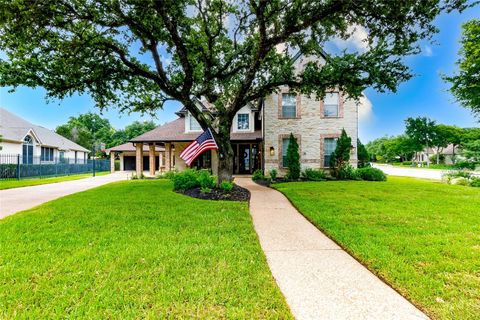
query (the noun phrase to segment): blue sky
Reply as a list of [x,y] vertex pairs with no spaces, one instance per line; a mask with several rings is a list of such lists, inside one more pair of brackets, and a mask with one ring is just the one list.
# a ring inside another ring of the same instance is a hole
[[[438,122],[466,127],[478,126],[478,120],[474,119],[470,112],[457,104],[452,96],[447,90],[448,86],[441,78],[441,74],[451,74],[455,69],[461,34],[461,24],[471,19],[480,17],[480,5],[461,13],[443,14],[437,18],[436,24],[440,31],[434,38],[435,44],[422,43],[422,53],[416,56],[406,58],[407,63],[412,69],[416,76],[409,81],[400,85],[396,93],[378,93],[368,88],[365,93],[368,100],[362,108],[362,116],[359,126],[360,139],[364,142],[386,135],[393,135],[402,133],[404,129],[404,119],[408,117],[427,116]],[[75,96],[61,101],[45,102],[45,91],[41,88],[32,89],[20,86],[14,93],[9,93],[7,88],[0,88],[0,106],[36,124],[52,129],[61,124],[67,122],[69,117],[90,111],[99,112],[94,106],[92,100],[87,96]],[[102,115],[110,120],[114,128],[122,128],[135,120],[151,120],[150,116],[142,117],[139,113],[121,114],[115,109],[105,111]],[[159,110],[154,121],[161,124],[176,118],[174,112],[180,108],[180,104],[175,102],[168,102],[163,110]]]

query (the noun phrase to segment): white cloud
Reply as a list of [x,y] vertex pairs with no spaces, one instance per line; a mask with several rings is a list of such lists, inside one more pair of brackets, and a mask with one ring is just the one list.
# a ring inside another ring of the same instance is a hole
[[362,26],[356,25],[352,25],[347,28],[347,34],[350,34],[349,38],[345,39],[335,38],[332,42],[340,49],[352,49],[357,50],[363,52],[367,51],[369,49],[368,38],[368,33],[366,29]]
[[429,57],[433,55],[433,51],[431,46],[427,45],[424,48],[423,52],[424,56],[425,56]]
[[371,102],[365,94],[363,94],[358,104],[359,120],[359,122],[364,123],[370,122],[373,118],[373,106]]

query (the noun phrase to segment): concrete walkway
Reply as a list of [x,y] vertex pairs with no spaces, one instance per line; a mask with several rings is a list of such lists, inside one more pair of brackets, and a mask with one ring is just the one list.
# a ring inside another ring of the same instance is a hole
[[249,178],[237,177],[234,182],[251,191],[250,210],[256,231],[273,275],[286,299],[296,319],[383,319],[428,319],[428,317],[390,287],[383,282],[305,219],[280,192],[256,184]]
[[128,175],[125,171],[111,174],[69,181],[33,186],[9,189],[4,190],[0,190],[0,219],[16,213],[20,211],[26,210],[44,203],[64,196],[100,186],[108,183],[127,179]]
[[420,168],[404,167],[396,166],[385,164],[372,164],[373,167],[381,170],[388,175],[403,176],[421,178],[430,179],[441,180],[444,173],[449,170],[431,169],[424,169]]

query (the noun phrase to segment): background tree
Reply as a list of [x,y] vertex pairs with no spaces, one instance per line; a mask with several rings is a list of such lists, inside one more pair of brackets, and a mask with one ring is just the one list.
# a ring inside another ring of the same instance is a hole
[[433,130],[432,147],[435,147],[436,155],[436,164],[440,164],[440,155],[443,151],[443,149],[447,147],[449,145],[450,141],[449,137],[450,131],[448,127],[444,125],[441,124],[433,126]]
[[406,133],[411,140],[414,141],[419,150],[415,151],[422,151],[423,147],[426,151],[427,159],[427,167],[430,163],[429,156],[429,149],[433,144],[435,140],[435,133],[434,129],[435,125],[435,121],[431,120],[426,117],[422,117],[412,118],[410,117],[405,120],[406,124]]
[[440,124],[436,127],[441,127],[445,134],[448,144],[452,144],[452,160],[455,164],[456,158],[456,148],[461,145],[462,141],[462,137],[464,133],[464,129],[460,128],[456,126]]
[[289,139],[289,142],[287,150],[287,160],[288,172],[287,177],[290,179],[294,180],[298,180],[300,176],[301,167],[300,166],[300,162],[299,147],[296,139],[291,132]]
[[462,155],[466,157],[468,160],[476,163],[480,163],[480,138],[479,140],[471,141],[465,144],[465,145],[462,151]]
[[467,108],[470,108],[473,113],[478,116],[480,115],[480,20],[474,19],[462,25],[461,49],[459,53],[460,57],[456,63],[459,69],[458,73],[456,75],[449,77],[447,76],[443,78],[452,84],[450,91],[463,106]]
[[367,150],[365,146],[361,143],[360,139],[357,139],[357,149],[358,167],[360,168],[364,167],[369,166],[370,159],[370,155]]
[[[339,1],[293,0],[288,1],[242,0],[174,0],[75,0],[38,1],[26,0],[0,0],[0,48],[2,55],[0,62],[0,86],[12,86],[25,85],[31,87],[42,86],[47,90],[47,97],[63,98],[74,93],[89,93],[100,109],[114,106],[122,110],[154,112],[168,100],[176,100],[182,103],[204,129],[211,128],[219,148],[218,184],[223,180],[231,180],[233,169],[233,151],[230,141],[230,130],[236,112],[248,102],[257,101],[284,85],[290,87],[291,91],[323,97],[327,89],[336,87],[352,98],[358,98],[368,86],[378,91],[396,90],[397,86],[412,76],[402,57],[420,52],[418,40],[430,38],[437,30],[432,22],[440,12],[466,8],[466,0],[452,0],[420,2],[412,0],[393,2],[389,0],[351,0]],[[367,49],[355,52],[342,51],[328,60],[323,67],[318,61],[322,60],[325,43],[337,38],[348,39],[359,27],[368,32]],[[321,59],[308,62],[300,72],[295,72],[292,58],[297,52]],[[213,106],[214,112],[203,112],[196,107],[196,100],[204,96]]]
[[351,137],[349,137],[343,128],[341,134],[337,140],[336,149],[331,155],[330,160],[330,166],[333,170],[333,175],[338,178],[338,173],[347,165],[350,159],[350,154],[353,147]]
[[66,124],[58,126],[55,131],[59,134],[90,150],[92,150],[94,144],[102,144],[109,145],[115,131],[108,119],[102,118],[97,114],[89,112],[89,113],[82,114],[76,117],[70,117],[68,122]]

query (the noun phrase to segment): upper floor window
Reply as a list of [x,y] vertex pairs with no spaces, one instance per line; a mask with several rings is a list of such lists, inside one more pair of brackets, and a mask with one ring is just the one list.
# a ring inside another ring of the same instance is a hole
[[325,138],[324,141],[324,167],[330,167],[330,164],[331,154],[335,151],[337,142],[337,138]]
[[202,129],[200,125],[196,119],[191,115],[189,117],[189,123],[190,131],[201,131]]
[[249,121],[250,119],[249,114],[238,114],[237,117],[237,129],[240,130],[249,130]]
[[324,116],[327,117],[338,117],[339,115],[339,93],[337,92],[330,92],[326,94],[324,101]]
[[297,110],[296,100],[296,96],[292,94],[287,93],[283,93],[282,96],[282,118],[296,118]]
[[45,147],[41,147],[41,161],[53,161],[54,159],[54,150],[53,148]]

